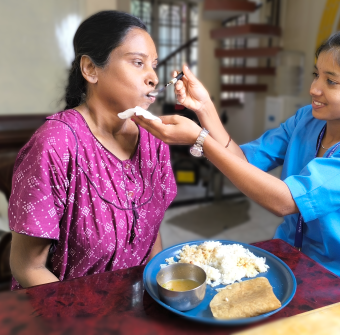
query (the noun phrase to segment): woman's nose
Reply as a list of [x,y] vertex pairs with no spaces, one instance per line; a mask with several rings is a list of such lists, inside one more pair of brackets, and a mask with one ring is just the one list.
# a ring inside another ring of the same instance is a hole
[[158,77],[155,71],[154,70],[153,68],[148,74],[146,77],[145,82],[147,86],[155,87],[159,82]]

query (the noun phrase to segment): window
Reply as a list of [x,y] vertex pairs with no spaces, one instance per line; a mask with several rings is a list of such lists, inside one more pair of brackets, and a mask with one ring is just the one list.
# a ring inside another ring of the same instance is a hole
[[131,14],[141,19],[146,26],[149,33],[152,34],[152,3],[149,1],[137,0],[132,0],[131,3]]
[[[197,42],[192,43],[189,47],[185,48],[177,53],[163,64],[162,61],[188,41],[198,35],[198,8],[196,3],[181,1],[151,0],[147,1],[143,0],[131,0],[131,6],[132,14],[140,18],[147,26],[150,33],[158,47],[158,53],[160,65],[158,69],[158,75],[160,84],[165,84],[171,80],[171,71],[177,69],[181,69],[183,63],[188,63],[195,75],[197,71]],[[175,101],[175,97],[172,90],[166,90],[164,98],[167,102]]]

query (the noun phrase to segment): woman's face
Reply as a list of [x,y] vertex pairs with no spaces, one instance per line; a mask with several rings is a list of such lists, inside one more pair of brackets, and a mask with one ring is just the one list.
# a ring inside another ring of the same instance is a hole
[[109,108],[114,110],[118,113],[137,106],[147,109],[156,99],[147,95],[152,91],[158,83],[158,78],[155,72],[157,64],[157,52],[153,40],[147,32],[138,28],[134,28],[128,32],[124,39],[122,44],[111,52],[108,64],[103,68],[97,68],[97,75],[98,81],[94,88],[99,99]]
[[310,90],[310,94],[312,97],[313,116],[318,119],[328,121],[340,119],[340,68],[332,52],[322,52],[319,56],[315,68],[314,77]]

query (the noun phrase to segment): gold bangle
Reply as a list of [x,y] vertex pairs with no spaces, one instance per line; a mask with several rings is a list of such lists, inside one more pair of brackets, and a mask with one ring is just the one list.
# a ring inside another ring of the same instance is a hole
[[227,145],[226,144],[225,148],[229,148],[228,147],[231,141],[231,137],[229,134],[229,139]]

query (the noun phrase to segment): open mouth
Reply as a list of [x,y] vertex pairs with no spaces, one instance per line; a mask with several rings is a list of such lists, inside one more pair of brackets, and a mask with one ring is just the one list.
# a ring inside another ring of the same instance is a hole
[[152,95],[148,94],[146,95],[147,97],[151,102],[152,104],[156,99],[156,97]]
[[313,98],[312,103],[313,108],[320,108],[325,106],[327,104],[314,100]]

